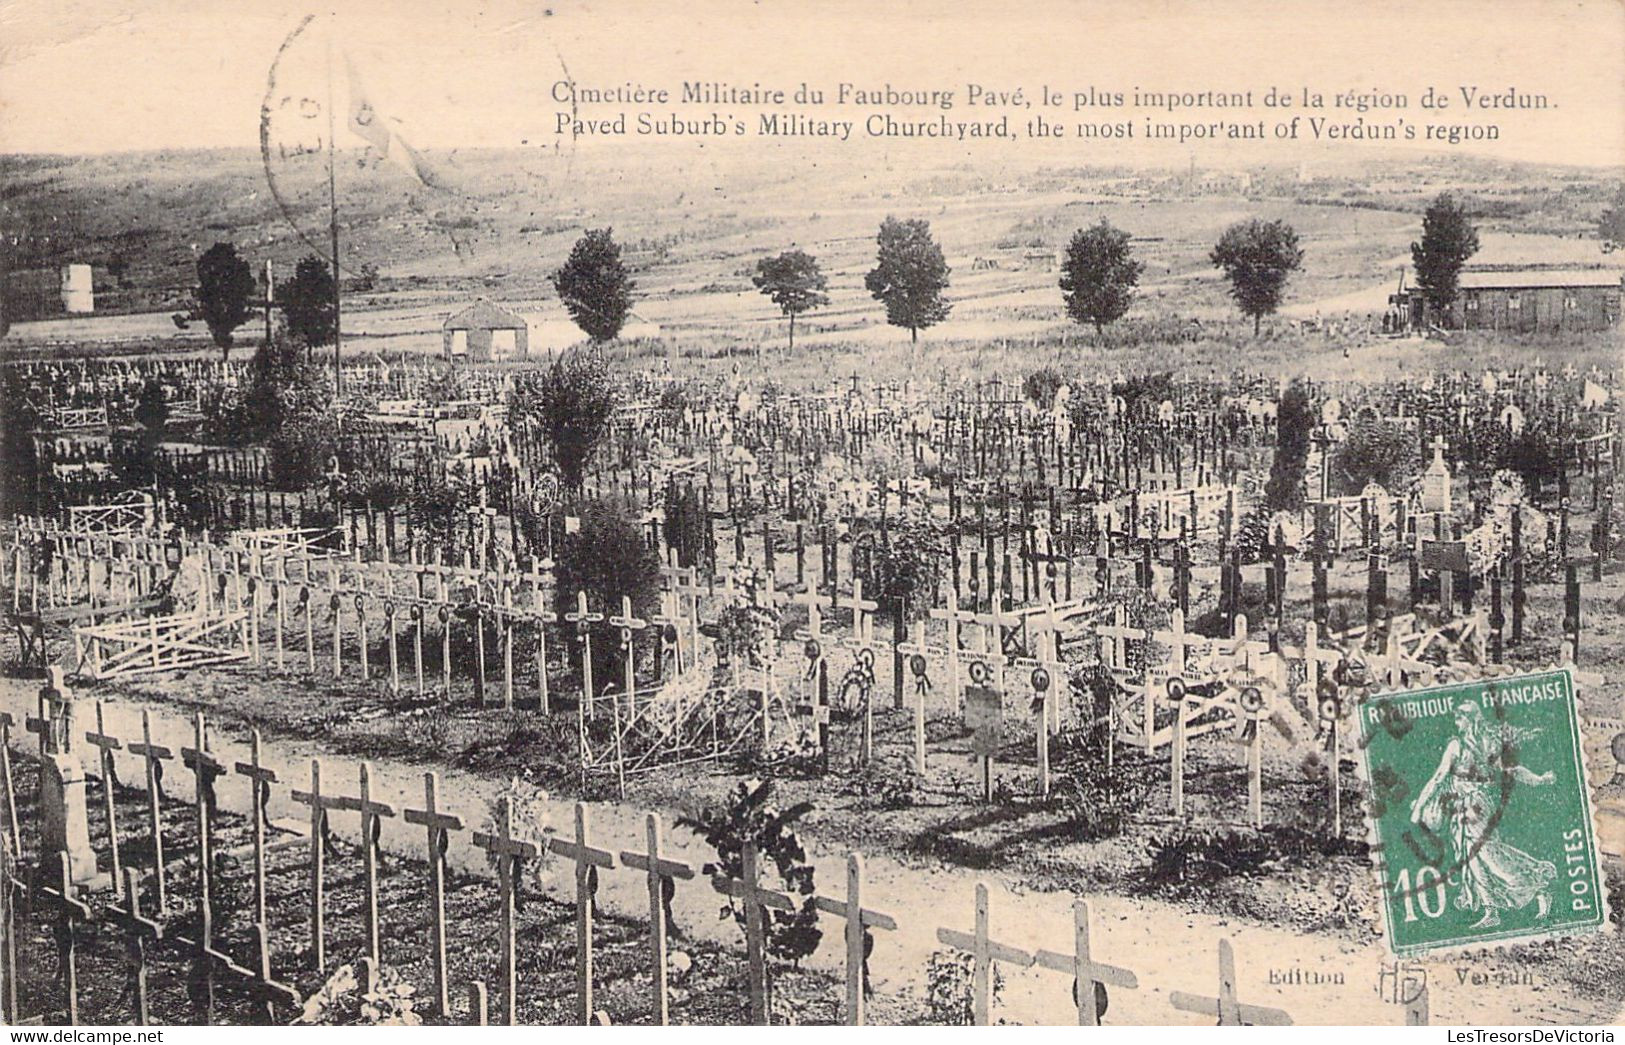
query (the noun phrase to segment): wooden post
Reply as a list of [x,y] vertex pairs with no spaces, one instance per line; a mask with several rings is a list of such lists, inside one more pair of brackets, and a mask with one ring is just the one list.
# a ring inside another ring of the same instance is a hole
[[324,878],[328,815],[329,810],[343,807],[342,799],[321,792],[321,762],[313,757],[311,764],[311,783],[309,791],[292,790],[291,797],[294,802],[308,805],[311,811],[309,876],[311,935],[311,952],[313,968],[319,971],[325,970],[325,885]]
[[1218,1026],[1291,1025],[1293,1021],[1289,1015],[1281,1010],[1238,1002],[1236,995],[1236,978],[1234,957],[1231,942],[1221,937],[1218,945],[1219,967],[1219,991],[1217,997],[1198,996],[1181,991],[1172,991],[1169,996],[1170,1002],[1175,1009],[1218,1017]]
[[1027,952],[991,940],[988,887],[984,881],[976,884],[974,933],[967,934],[961,931],[938,928],[937,941],[954,949],[970,953],[973,957],[972,1002],[973,1026],[989,1026],[992,1003],[993,962],[1001,961],[1023,968],[1032,967],[1035,957]]
[[127,751],[143,758],[144,763],[149,832],[153,851],[156,914],[161,918],[167,911],[166,877],[161,818],[161,783],[163,772],[162,761],[175,757],[169,749],[153,743],[149,711],[142,709],[142,742],[128,745]]
[[262,764],[260,734],[257,728],[251,731],[251,748],[250,761],[235,763],[235,772],[249,778],[251,794],[252,841],[254,856],[255,923],[267,923],[267,874],[266,831],[269,816],[270,786],[278,781],[276,773]]
[[666,940],[667,930],[665,889],[676,879],[691,880],[695,871],[689,864],[662,858],[661,853],[661,817],[655,813],[648,813],[646,820],[646,853],[623,851],[619,855],[623,865],[646,873],[649,902],[649,926],[652,985],[651,1010],[656,1024],[663,1026],[668,1024],[667,951]]
[[596,868],[611,869],[615,867],[614,853],[591,847],[588,842],[589,814],[586,803],[576,802],[574,809],[575,836],[573,843],[553,836],[547,845],[551,851],[573,861],[576,866],[577,980],[578,1017],[582,1025],[591,1025],[593,1012],[593,912],[597,882]]
[[428,903],[430,909],[435,986],[436,1012],[443,1017],[450,1017],[449,990],[446,947],[445,884],[447,851],[449,843],[449,832],[464,829],[460,817],[439,812],[437,805],[438,776],[433,770],[424,774],[425,805],[423,810],[405,809],[402,814],[406,822],[423,826],[426,830],[426,852],[429,875]]
[[77,938],[79,924],[91,920],[92,910],[76,896],[69,853],[63,849],[57,855],[58,880],[55,887],[40,886],[34,889],[34,895],[55,910],[59,924],[57,935],[60,977],[65,992],[67,1021],[71,1027],[79,1024],[79,996],[77,969]]
[[102,701],[98,700],[96,704],[96,731],[85,733],[86,741],[99,749],[101,789],[104,801],[104,815],[106,819],[114,893],[117,897],[123,884],[114,795],[117,781],[112,752],[121,749],[122,745],[118,739],[107,734],[104,723],[104,710]]
[[1090,919],[1088,904],[1080,898],[1073,903],[1074,923],[1074,946],[1071,955],[1040,949],[1035,956],[1035,962],[1039,967],[1070,974],[1073,979],[1073,995],[1080,1026],[1098,1026],[1107,1002],[1106,984],[1137,990],[1137,977],[1132,971],[1092,960],[1090,944]]
[[845,966],[846,984],[845,1023],[851,1026],[863,1026],[866,1021],[866,979],[868,930],[873,929],[895,930],[898,925],[892,916],[862,907],[863,863],[861,855],[855,852],[848,855],[845,902],[821,896],[815,897],[814,902],[818,910],[843,918],[845,922]]
[[513,838],[512,799],[505,795],[500,800],[495,833],[477,832],[473,835],[473,843],[493,856],[497,865],[500,903],[499,912],[499,948],[503,981],[505,1025],[512,1026],[517,1024],[516,924],[516,902],[521,860],[533,858],[538,854],[536,845]]
[[746,840],[741,849],[741,878],[737,880],[718,875],[712,878],[713,888],[727,896],[741,900],[744,907],[750,1002],[750,1017],[752,1025],[765,1026],[771,1023],[770,989],[766,951],[767,928],[764,907],[771,907],[783,910],[795,910],[795,905],[790,898],[781,893],[761,887],[758,853],[754,842]]
[[161,941],[164,929],[160,923],[141,914],[139,881],[135,868],[125,868],[123,874],[124,907],[110,906],[108,912],[122,928],[126,938],[131,969],[130,986],[135,1002],[135,1021],[137,1026],[148,1026],[151,1022],[148,992],[148,943]]

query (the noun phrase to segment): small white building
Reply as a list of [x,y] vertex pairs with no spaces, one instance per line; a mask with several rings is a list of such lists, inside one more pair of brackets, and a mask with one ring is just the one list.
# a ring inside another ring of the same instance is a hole
[[72,263],[61,266],[61,295],[64,311],[70,314],[91,314],[94,310],[93,271],[91,265],[83,263]]

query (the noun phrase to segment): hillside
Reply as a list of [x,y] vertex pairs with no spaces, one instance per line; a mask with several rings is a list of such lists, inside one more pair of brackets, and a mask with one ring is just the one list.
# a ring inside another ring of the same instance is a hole
[[[889,212],[928,218],[952,265],[955,334],[977,337],[976,321],[998,319],[1001,334],[1062,321],[1053,260],[1073,230],[1105,217],[1133,234],[1146,267],[1142,296],[1166,312],[1200,317],[1226,311],[1227,298],[1205,254],[1226,223],[1254,214],[1285,218],[1299,230],[1308,254],[1290,302],[1308,313],[1321,301],[1368,301],[1372,287],[1394,280],[1427,199],[1446,188],[1467,194],[1500,261],[1602,262],[1591,229],[1614,180],[1607,172],[1457,160],[1387,159],[1357,167],[1154,170],[1111,168],[978,167],[949,158],[932,166],[881,153],[802,155],[790,148],[746,156],[696,148],[681,165],[671,148],[655,154],[630,147],[591,156],[541,150],[478,150],[429,155],[436,187],[426,187],[394,165],[368,164],[360,154],[339,154],[338,213],[346,276],[360,306],[421,307],[483,294],[546,311],[551,293],[547,280],[583,227],[611,225],[638,276],[640,314],[670,332],[740,334],[740,323],[770,323],[776,315],[748,281],[756,258],[794,244],[818,255],[830,279],[833,304],[813,317],[808,332],[851,330],[879,320],[862,284],[878,222]],[[268,258],[284,273],[304,254],[327,249],[326,168],[319,156],[276,163],[271,184],[255,150],[0,158],[0,209],[13,320],[53,310],[50,271],[71,260],[95,265],[99,314],[188,308],[195,255],[217,240],[230,240],[257,265]],[[32,271],[36,299],[20,293]]]

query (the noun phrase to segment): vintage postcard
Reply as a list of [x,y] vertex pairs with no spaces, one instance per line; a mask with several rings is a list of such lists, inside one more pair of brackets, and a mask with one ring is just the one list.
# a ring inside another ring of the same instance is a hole
[[0,0],[0,1023],[117,1028],[471,1026],[1390,1026],[1566,1028],[1564,1041],[1609,1041],[1625,1010],[1625,486],[1625,6],[1616,0],[1028,2],[428,0]]

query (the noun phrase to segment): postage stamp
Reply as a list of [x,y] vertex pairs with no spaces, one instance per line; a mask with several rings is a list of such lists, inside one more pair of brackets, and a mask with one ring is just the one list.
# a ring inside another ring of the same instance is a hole
[[1566,669],[1379,695],[1361,706],[1359,716],[1363,764],[1372,794],[1369,810],[1386,933],[1391,950],[1400,957],[1483,944],[1584,933],[1604,925],[1605,905],[1572,676]]

